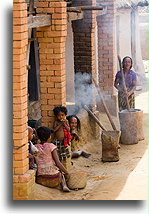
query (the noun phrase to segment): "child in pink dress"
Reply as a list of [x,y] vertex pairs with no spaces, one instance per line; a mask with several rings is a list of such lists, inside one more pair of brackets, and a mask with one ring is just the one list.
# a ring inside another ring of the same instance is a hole
[[[36,182],[45,186],[51,187],[55,187],[61,184],[62,190],[68,192],[70,191],[68,187],[67,186],[66,181],[69,177],[69,174],[67,170],[59,160],[57,152],[57,147],[52,143],[51,142],[51,134],[53,131],[47,127],[42,126],[36,130],[37,132],[38,137],[41,142],[40,143],[35,145],[38,149],[40,152],[40,156],[38,157],[36,157],[37,169],[37,173]],[[63,174],[64,172],[64,176]]]

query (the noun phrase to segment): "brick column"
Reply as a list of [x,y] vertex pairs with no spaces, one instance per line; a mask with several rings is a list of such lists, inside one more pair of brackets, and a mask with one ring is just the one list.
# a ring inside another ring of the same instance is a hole
[[66,3],[61,0],[43,0],[37,3],[37,11],[38,15],[43,14],[48,14],[48,13],[52,14],[52,25],[47,27],[37,28],[37,34],[39,45],[40,70],[40,83],[41,101],[41,105],[42,125],[52,127],[53,121],[53,108],[58,105],[66,105],[66,94],[65,59],[65,44],[67,29],[67,20]]
[[[71,22],[73,23],[74,41],[74,59],[75,73],[79,72],[83,74],[87,73],[90,75],[90,79],[87,83],[87,88],[83,91],[84,86],[82,89],[81,86],[82,82],[80,82],[80,86],[79,87],[76,83],[76,93],[75,91],[76,97],[76,105],[82,105],[86,104],[92,106],[95,104],[94,90],[89,90],[87,89],[90,83],[91,85],[92,81],[92,78],[95,74],[95,32],[96,16],[96,12],[91,10],[86,10],[88,11],[84,11],[84,18],[80,20],[75,21]],[[73,2],[73,6],[81,6],[85,5],[91,6],[95,6],[95,2],[94,0],[90,0],[84,1],[85,0],[77,1],[79,0],[74,0]],[[82,98],[86,99],[84,100],[84,102]],[[82,94],[82,96],[79,95]]]
[[101,16],[97,16],[98,30],[98,51],[99,63],[98,61],[99,69],[99,84],[103,91],[111,95],[113,94],[113,89],[114,89],[113,85],[115,74],[117,67],[117,63],[116,58],[117,60],[116,51],[116,34],[115,30],[116,26],[115,13],[116,5],[115,7],[116,1],[114,0],[108,0],[103,1],[97,0],[97,3],[108,6],[107,7],[107,13]]
[[27,17],[27,6],[24,0],[14,0],[13,9],[13,146],[18,147],[25,144],[23,147],[17,150],[13,148],[13,200],[27,200],[33,198],[34,188],[34,181],[35,183],[34,175],[34,171],[29,170],[28,157],[27,159],[28,151],[28,140],[27,119],[28,121],[27,112],[27,79],[26,58],[26,54],[28,38]]

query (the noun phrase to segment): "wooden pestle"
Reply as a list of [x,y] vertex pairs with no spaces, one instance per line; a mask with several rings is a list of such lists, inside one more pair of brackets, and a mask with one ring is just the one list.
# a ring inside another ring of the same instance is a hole
[[106,131],[106,130],[100,122],[99,120],[93,112],[85,105],[84,104],[84,108],[96,122],[101,128],[101,129]]
[[93,77],[93,81],[95,85],[97,90],[102,102],[106,113],[108,117],[110,122],[113,129],[113,130],[117,130],[115,125],[110,114],[108,109],[105,103],[102,95],[100,91],[100,87],[99,87]]
[[130,108],[129,101],[128,102],[127,90],[125,80],[124,73],[122,68],[121,59],[119,55],[118,58],[120,70],[122,74],[122,78],[123,84],[125,95],[127,105],[127,109],[129,112]]

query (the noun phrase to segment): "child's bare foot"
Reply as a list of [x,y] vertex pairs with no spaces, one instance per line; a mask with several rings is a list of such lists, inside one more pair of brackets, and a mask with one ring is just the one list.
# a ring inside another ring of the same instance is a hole
[[83,150],[81,155],[86,158],[87,158],[92,154],[88,153],[85,152]]
[[64,192],[70,192],[71,190],[66,186],[65,186],[62,188]]

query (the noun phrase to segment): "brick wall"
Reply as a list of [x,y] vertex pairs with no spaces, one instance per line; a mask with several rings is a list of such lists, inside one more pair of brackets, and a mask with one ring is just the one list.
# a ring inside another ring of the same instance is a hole
[[48,13],[52,14],[52,25],[47,27],[37,28],[37,34],[39,45],[40,70],[40,85],[41,101],[41,105],[42,125],[52,127],[53,121],[53,108],[58,105],[66,105],[66,88],[65,65],[65,44],[67,29],[67,21],[66,2],[58,0],[52,0],[50,1],[44,0],[37,3],[37,11],[38,15],[44,14],[48,14]]
[[116,59],[117,59],[116,52],[116,43],[115,20],[115,0],[108,0],[103,1],[97,0],[98,5],[99,4],[106,5],[107,7],[107,12],[105,15],[99,16],[97,17],[98,29],[98,55],[99,59],[98,63],[99,67],[99,84],[103,91],[107,93],[108,94],[113,94],[113,85],[116,69],[117,62]]
[[27,170],[29,169],[27,154],[28,154],[28,141],[27,122],[28,118],[27,117],[27,79],[26,58],[26,54],[28,38],[27,17],[27,7],[24,0],[14,0],[13,7],[13,146],[18,147],[24,144],[26,145],[18,150],[13,149],[13,200],[25,200],[33,198],[34,190],[34,171]]
[[[95,32],[96,16],[96,12],[91,10],[86,10],[88,11],[84,11],[84,18],[80,20],[74,21],[72,23],[74,35],[74,65],[75,73],[81,72],[82,74],[84,73],[88,73],[94,76],[95,72]],[[83,1],[85,0],[77,1],[79,0],[74,0],[73,2],[72,0],[73,6],[89,5],[87,6],[90,6],[95,5],[95,1],[91,0]],[[83,92],[82,96],[93,98],[89,102],[90,105],[94,105],[94,101],[95,101],[94,97],[94,93],[92,89],[89,93],[91,93],[86,95]],[[78,102],[80,106],[80,92],[77,93],[77,89],[76,91],[76,103],[78,106]],[[92,81],[92,77],[89,82],[91,85]],[[87,92],[88,94],[88,89]]]

